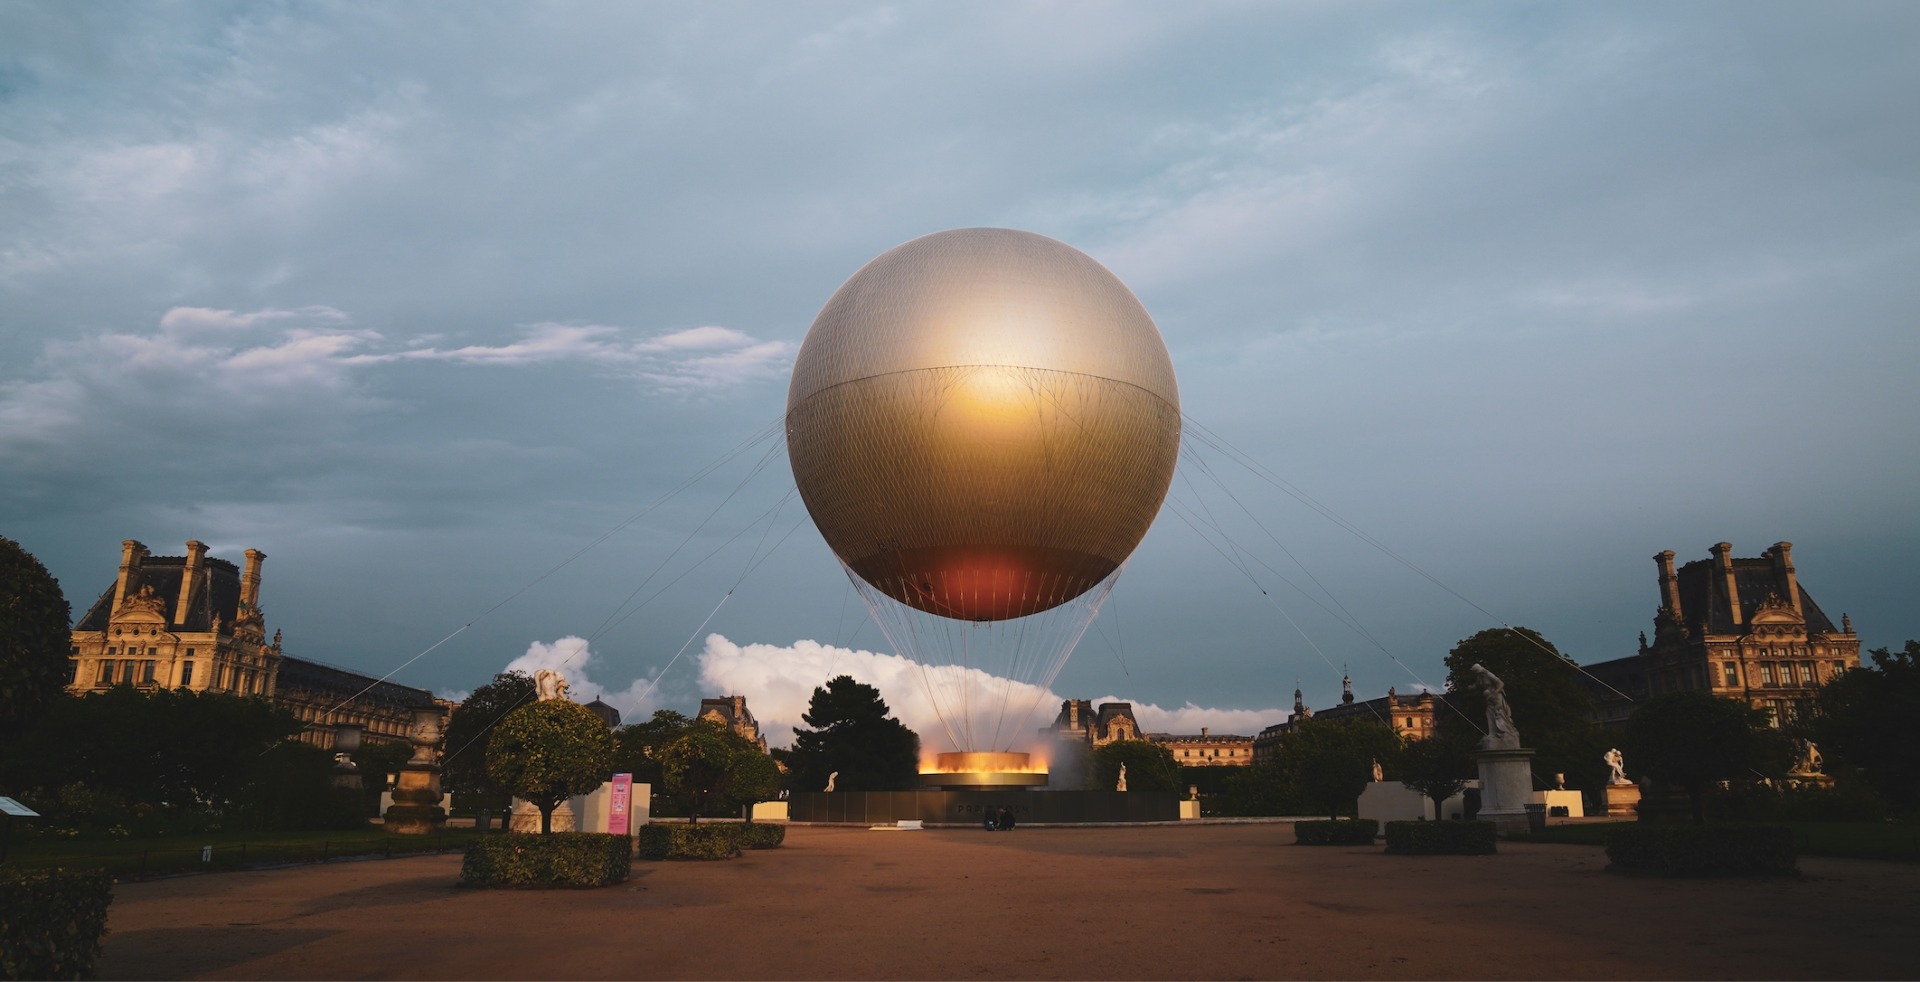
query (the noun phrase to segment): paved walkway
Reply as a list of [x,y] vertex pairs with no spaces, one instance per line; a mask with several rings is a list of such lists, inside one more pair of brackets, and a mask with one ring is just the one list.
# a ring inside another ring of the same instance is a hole
[[1920,866],[1809,858],[1798,879],[1675,881],[1606,874],[1599,848],[1511,843],[1489,857],[1392,857],[1374,848],[1297,847],[1284,824],[1150,828],[892,832],[820,827],[790,829],[787,846],[724,863],[637,863],[629,883],[592,891],[484,891],[455,888],[459,857],[437,856],[183,878],[118,886],[101,969],[103,979],[159,978],[355,979],[740,978],[788,979],[1571,978],[1920,978],[1912,931],[1920,921]]

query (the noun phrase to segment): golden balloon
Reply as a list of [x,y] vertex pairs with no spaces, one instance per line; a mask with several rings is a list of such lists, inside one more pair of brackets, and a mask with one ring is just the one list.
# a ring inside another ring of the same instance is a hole
[[786,418],[789,454],[798,490],[827,543],[855,574],[892,599],[933,614],[969,621],[1005,620],[1047,610],[1083,594],[1113,573],[1142,539],[1167,494],[1177,457],[1181,422],[1174,371],[1159,332],[1141,304],[1113,274],[1085,254],[1052,239],[1018,230],[980,228],[945,231],[907,242],[875,258],[840,287],[814,321],[793,367]]

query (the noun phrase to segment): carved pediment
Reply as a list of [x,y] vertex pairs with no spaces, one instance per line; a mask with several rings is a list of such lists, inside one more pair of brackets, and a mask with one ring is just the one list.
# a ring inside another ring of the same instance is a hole
[[165,622],[164,610],[165,601],[157,595],[150,584],[141,586],[140,590],[125,597],[115,614],[114,620],[129,620]]
[[1757,606],[1751,620],[1753,625],[1799,625],[1804,623],[1803,617],[1793,609],[1791,603],[1771,591]]

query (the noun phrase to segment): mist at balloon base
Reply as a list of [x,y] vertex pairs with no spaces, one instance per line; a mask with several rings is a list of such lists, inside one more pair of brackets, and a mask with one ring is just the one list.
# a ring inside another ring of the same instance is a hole
[[[1039,745],[1035,713],[1054,709],[1039,704],[1088,628],[1125,567],[1116,567],[1086,592],[1052,608],[1022,617],[989,622],[951,619],[901,603],[842,563],[842,569],[896,653],[915,664],[918,689],[941,723],[941,732],[922,734],[923,741],[945,746],[958,753],[995,753]],[[1031,770],[994,768],[976,773],[1027,773]],[[941,773],[940,769],[921,768],[926,773]]]

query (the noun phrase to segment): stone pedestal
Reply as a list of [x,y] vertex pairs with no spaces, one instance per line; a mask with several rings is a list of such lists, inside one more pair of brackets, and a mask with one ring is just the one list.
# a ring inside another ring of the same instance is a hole
[[387,831],[399,834],[427,834],[443,829],[447,813],[440,804],[442,797],[440,782],[441,768],[437,761],[437,747],[441,734],[442,710],[438,705],[412,707],[413,722],[408,735],[413,747],[413,755],[400,769],[392,795],[393,804],[383,815]]
[[[510,832],[532,834],[542,833],[540,810],[531,803],[520,799],[514,799],[507,827]],[[551,817],[551,831],[556,833],[580,831],[579,821],[572,803],[580,798],[576,798],[560,802],[555,808]]]
[[1635,817],[1641,797],[1641,790],[1636,784],[1610,784],[1605,787],[1605,814],[1609,817]]
[[1525,748],[1485,749],[1473,753],[1480,775],[1481,804],[1478,819],[1494,822],[1500,832],[1526,832],[1528,828],[1526,805],[1532,801],[1532,777],[1529,763],[1535,751]]

